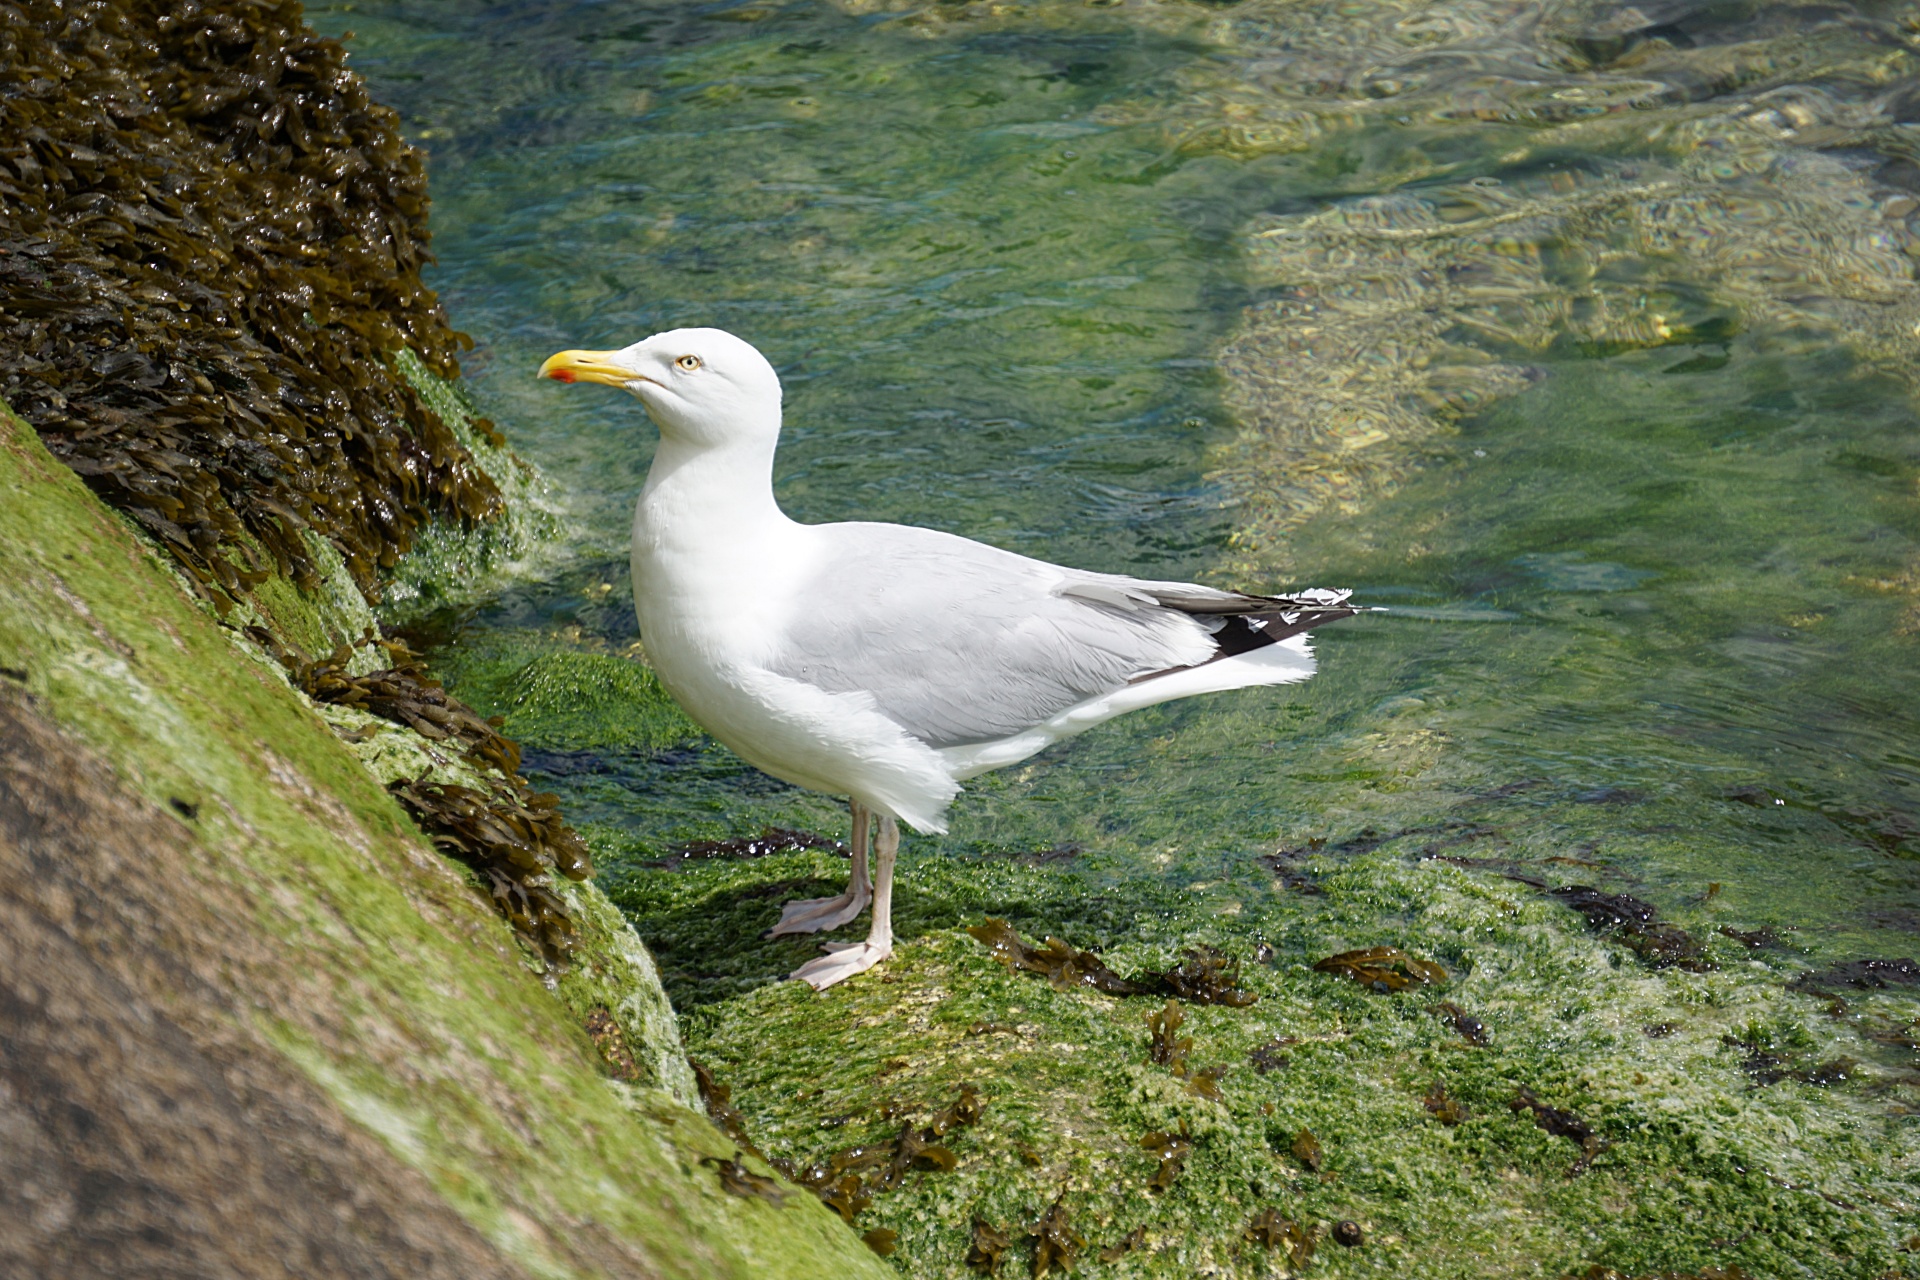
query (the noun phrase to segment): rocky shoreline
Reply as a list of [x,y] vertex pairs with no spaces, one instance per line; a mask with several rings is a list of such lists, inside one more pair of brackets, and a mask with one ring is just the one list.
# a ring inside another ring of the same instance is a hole
[[886,1273],[862,1242],[810,1194],[740,1197],[720,1173],[739,1153],[701,1112],[674,1018],[646,948],[591,881],[591,859],[564,819],[517,775],[518,750],[377,629],[373,608],[396,578],[418,596],[423,575],[398,568],[419,539],[438,540],[441,573],[498,551],[528,473],[452,385],[461,340],[417,275],[427,253],[424,172],[332,42],[311,33],[294,3],[236,6],[10,4],[0,44],[0,278],[0,428],[0,872],[8,954],[0,1120],[7,1128],[0,1259],[22,1274],[818,1276]]

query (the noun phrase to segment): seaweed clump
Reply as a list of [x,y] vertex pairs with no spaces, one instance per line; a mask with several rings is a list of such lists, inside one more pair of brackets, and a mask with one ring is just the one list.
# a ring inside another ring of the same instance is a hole
[[1012,1245],[1010,1235],[1003,1229],[995,1226],[984,1218],[977,1215],[972,1218],[970,1241],[965,1261],[970,1269],[986,1275],[996,1275],[1006,1250]]
[[1194,1147],[1190,1134],[1184,1125],[1179,1133],[1157,1131],[1148,1133],[1141,1139],[1141,1146],[1155,1156],[1157,1162],[1154,1173],[1148,1184],[1151,1191],[1158,1192],[1167,1190],[1185,1169],[1185,1164]]
[[1063,991],[1083,987],[1118,996],[1140,994],[1143,988],[1119,976],[1093,953],[1077,950],[1058,938],[1048,937],[1043,947],[1035,947],[1024,941],[1005,919],[989,918],[981,924],[969,927],[967,931],[986,946],[997,960],[1012,969],[1035,973],[1045,977],[1055,989]]
[[694,1074],[701,1101],[710,1118],[740,1147],[750,1154],[764,1158],[756,1145],[748,1138],[743,1114],[731,1103],[731,1087],[719,1083],[708,1068],[697,1060],[689,1058],[688,1063]]
[[1322,1143],[1310,1129],[1304,1128],[1298,1132],[1290,1146],[1290,1152],[1299,1162],[1311,1172],[1319,1173],[1324,1165],[1324,1153]]
[[1313,1256],[1317,1240],[1312,1232],[1296,1220],[1285,1217],[1276,1209],[1269,1205],[1253,1218],[1244,1233],[1249,1240],[1268,1249],[1283,1249],[1287,1251],[1291,1268],[1296,1271],[1304,1269]]
[[1436,1080],[1423,1099],[1424,1108],[1444,1125],[1451,1127],[1464,1122],[1470,1115],[1468,1108],[1449,1094],[1443,1082]]
[[1287,1067],[1290,1063],[1290,1057],[1284,1050],[1299,1041],[1293,1037],[1277,1037],[1249,1051],[1248,1058],[1256,1073],[1262,1075]]
[[1568,1170],[1567,1177],[1578,1177],[1608,1145],[1607,1141],[1596,1133],[1587,1121],[1573,1113],[1552,1107],[1540,1101],[1529,1088],[1522,1086],[1508,1104],[1512,1112],[1531,1111],[1536,1125],[1548,1133],[1566,1138],[1580,1146],[1582,1154]]
[[1584,917],[1592,930],[1620,941],[1654,969],[1675,967],[1694,972],[1707,972],[1717,967],[1704,956],[1701,943],[1684,929],[1659,919],[1655,906],[1626,894],[1609,894],[1591,886],[1573,885],[1547,891]]
[[1788,983],[1788,989],[1800,992],[1827,995],[1833,994],[1835,988],[1846,987],[1868,990],[1920,985],[1920,965],[1910,958],[1889,960],[1868,958],[1835,963],[1825,969],[1803,973]]
[[1240,962],[1229,958],[1212,947],[1202,944],[1184,952],[1180,964],[1160,975],[1160,983],[1175,995],[1196,1004],[1218,1004],[1233,1007],[1249,1006],[1258,1000],[1258,995],[1240,986]]
[[1142,1226],[1136,1226],[1121,1240],[1113,1245],[1102,1248],[1097,1255],[1101,1262],[1111,1264],[1144,1247],[1146,1239],[1146,1229]]
[[[985,1103],[972,1084],[961,1084],[954,1101],[934,1114],[925,1127],[908,1123],[889,1141],[856,1144],[809,1164],[775,1157],[769,1163],[792,1181],[814,1193],[850,1225],[871,1202],[874,1195],[901,1187],[911,1171],[947,1173],[958,1167],[958,1157],[940,1140],[953,1131],[976,1124],[984,1113]],[[738,1141],[743,1130],[739,1111],[731,1106],[729,1091],[713,1082],[711,1075],[696,1065],[696,1075],[710,1114]]]
[[436,848],[475,867],[487,881],[492,900],[516,930],[536,944],[549,966],[563,972],[579,937],[564,903],[549,886],[548,874],[556,870],[574,881],[587,879],[593,871],[584,845],[557,811],[557,796],[529,791],[517,778],[486,793],[460,784],[435,782],[423,778],[395,780],[388,789],[428,834]]
[[1189,1093],[1214,1101],[1225,1101],[1217,1082],[1227,1069],[1219,1066],[1195,1070],[1188,1063],[1193,1044],[1192,1038],[1177,1035],[1186,1017],[1179,1004],[1169,1000],[1162,1009],[1151,1014],[1146,1019],[1150,1034],[1148,1060],[1157,1065],[1165,1066],[1175,1078],[1183,1081]]
[[1477,1047],[1483,1047],[1489,1043],[1489,1035],[1483,1022],[1469,1014],[1458,1005],[1450,1001],[1441,1001],[1431,1009],[1435,1016],[1446,1022],[1468,1043]]
[[1240,962],[1203,943],[1183,951],[1180,963],[1165,972],[1144,974],[1132,979],[1122,977],[1091,952],[1079,950],[1059,938],[1049,936],[1041,947],[1027,942],[1002,918],[988,918],[982,924],[968,927],[968,933],[987,946],[993,957],[1011,969],[1040,974],[1058,991],[1085,987],[1118,997],[1166,992],[1196,1004],[1219,1004],[1241,1008],[1257,1002],[1258,995],[1240,986]]
[[1315,971],[1347,977],[1361,985],[1380,992],[1398,992],[1417,985],[1442,984],[1448,979],[1445,970],[1437,963],[1412,956],[1394,947],[1376,946],[1339,953],[1316,962],[1312,967]]
[[751,1171],[741,1160],[742,1152],[736,1150],[731,1158],[704,1157],[700,1163],[714,1166],[718,1172],[722,1188],[732,1195],[759,1198],[779,1207],[784,1203],[785,1194],[774,1179]]
[[794,829],[768,826],[763,828],[759,835],[718,840],[700,840],[685,842],[676,848],[676,858],[681,861],[714,859],[731,860],[751,860],[785,852],[818,849],[846,852],[837,841],[809,832]]
[[419,155],[400,140],[395,113],[372,102],[340,45],[307,29],[295,0],[204,7],[105,0],[11,0],[0,34],[0,394],[102,499],[137,521],[219,607],[277,571],[310,588],[321,580],[308,535],[331,542],[366,598],[427,520],[488,521],[503,509],[498,489],[396,367],[409,348],[437,375],[453,379],[463,344],[419,274],[428,254],[426,177]]
[[1033,1280],[1038,1280],[1054,1271],[1071,1272],[1080,1250],[1085,1247],[1085,1239],[1071,1229],[1070,1216],[1062,1197],[1056,1198],[1029,1233],[1036,1239],[1032,1271]]
[[315,701],[356,708],[411,728],[431,741],[455,744],[476,764],[514,776],[521,764],[519,747],[500,733],[498,720],[488,720],[447,694],[439,682],[429,676],[421,660],[403,641],[366,636],[361,643],[383,649],[394,665],[359,676],[351,674],[352,647],[342,643],[327,657],[311,662],[280,647],[264,628],[253,627],[247,630],[286,666],[295,685]]
[[248,631],[285,665],[294,684],[315,701],[355,708],[408,727],[434,742],[459,748],[467,760],[487,774],[489,790],[433,781],[427,777],[395,779],[388,787],[440,850],[469,864],[485,878],[493,902],[513,926],[536,946],[551,967],[564,971],[578,937],[564,902],[550,888],[554,872],[579,882],[593,875],[592,859],[584,842],[559,814],[555,795],[533,791],[518,774],[521,756],[517,745],[499,733],[498,726],[449,696],[402,641],[366,638],[364,642],[382,648],[394,665],[362,675],[350,673],[351,647],[343,644],[327,657],[313,662],[280,646],[268,632],[255,626]]

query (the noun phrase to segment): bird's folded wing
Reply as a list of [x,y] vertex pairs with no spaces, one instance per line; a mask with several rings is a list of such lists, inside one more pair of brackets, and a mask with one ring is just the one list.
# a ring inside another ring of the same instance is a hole
[[1112,691],[1145,674],[1205,662],[1216,653],[1212,626],[1157,598],[1165,590],[1193,593],[1196,603],[1235,595],[1189,584],[1155,583],[1068,570],[936,531],[873,522],[810,527],[819,552],[810,579],[796,584],[781,618],[771,618],[770,669],[834,693],[868,693],[880,711],[933,748],[990,741],[1021,732],[1092,696]]

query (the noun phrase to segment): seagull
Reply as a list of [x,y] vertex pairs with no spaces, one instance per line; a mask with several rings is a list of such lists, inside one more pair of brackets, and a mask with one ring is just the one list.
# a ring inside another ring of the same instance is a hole
[[617,351],[560,351],[540,366],[543,379],[609,384],[635,394],[659,428],[660,441],[637,504],[632,533],[633,596],[643,644],[659,680],[693,720],[757,769],[801,787],[849,797],[853,864],[845,893],[788,903],[767,936],[815,933],[845,926],[872,904],[871,928],[863,943],[833,943],[791,975],[819,991],[875,966],[892,955],[891,900],[901,821],[926,834],[946,831],[946,813],[966,779],[1025,760],[1050,745],[1128,711],[1196,694],[1303,681],[1315,672],[1307,630],[1360,612],[1343,589],[1268,596],[1066,568],[937,530],[880,522],[798,523],[780,511],[771,476],[782,422],[782,388],[774,367],[749,342],[717,328],[688,328],[659,333]]

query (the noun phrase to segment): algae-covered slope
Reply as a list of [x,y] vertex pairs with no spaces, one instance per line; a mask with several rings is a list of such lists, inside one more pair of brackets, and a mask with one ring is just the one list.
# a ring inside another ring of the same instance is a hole
[[[283,678],[190,599],[179,580],[11,415],[0,418],[0,907],[6,914],[0,1073],[6,1176],[0,1178],[0,1269],[23,1274],[430,1275],[858,1276],[886,1271],[815,1197],[769,1185],[764,1196],[730,1194],[718,1166],[735,1146],[665,1090],[612,1082],[593,1041],[529,969],[509,930]],[[623,963],[606,948],[624,932],[602,919],[577,971]]]

